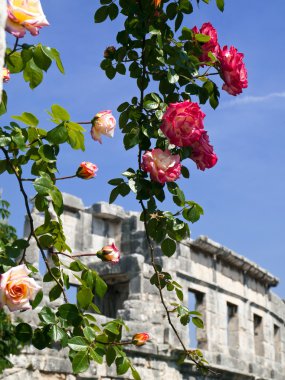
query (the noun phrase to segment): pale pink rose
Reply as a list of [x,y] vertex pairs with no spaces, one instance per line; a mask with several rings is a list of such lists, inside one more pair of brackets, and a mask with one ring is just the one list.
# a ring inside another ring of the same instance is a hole
[[141,346],[145,344],[150,338],[149,334],[145,332],[141,333],[137,333],[133,335],[132,340],[132,344],[136,345],[137,346]]
[[95,177],[98,170],[97,166],[94,164],[90,162],[82,162],[77,170],[76,175],[78,177],[87,180]]
[[2,72],[2,78],[4,83],[5,81],[5,83],[9,81],[10,79],[10,71],[5,67],[3,67]]
[[158,148],[147,151],[142,157],[142,169],[145,171],[150,173],[150,176],[153,181],[163,184],[166,182],[172,182],[178,179],[181,173],[181,168],[180,159],[179,155],[172,155],[168,149],[164,151]]
[[0,275],[0,307],[4,307],[5,304],[8,307],[10,311],[25,310],[31,309],[31,304],[30,306],[29,300],[33,300],[38,292],[41,288],[35,281],[34,279],[28,276],[31,272],[23,263],[22,265],[17,266],[10,269],[6,272]]
[[113,242],[111,245],[104,246],[98,253],[97,251],[97,256],[103,261],[111,262],[114,263],[118,263],[120,259],[120,254],[119,250]]
[[112,114],[111,110],[106,110],[100,112],[96,114],[92,121],[91,135],[94,140],[99,142],[102,143],[101,136],[102,135],[108,136],[109,137],[113,137],[116,124],[116,120]]
[[198,169],[202,170],[203,172],[206,168],[210,168],[212,167],[217,163],[218,159],[217,155],[215,154],[213,150],[213,146],[210,144],[208,135],[206,131],[203,131],[203,133],[200,138],[200,140],[196,142],[191,146],[192,150],[191,156],[190,157],[196,164]]
[[235,96],[242,93],[243,88],[248,88],[247,71],[245,65],[243,61],[244,54],[238,52],[236,48],[232,45],[228,50],[228,46],[224,46],[220,51],[218,57],[220,62],[220,66],[221,76],[225,83],[222,88],[230,94]]
[[49,24],[43,12],[41,4],[39,0],[7,0],[7,10],[8,16],[6,24],[6,31],[12,34],[16,37],[20,38],[24,36],[27,30],[34,36],[38,35],[40,28]]
[[211,61],[211,60],[208,55],[210,51],[213,55],[217,56],[220,49],[220,47],[218,43],[217,31],[216,30],[210,22],[206,23],[204,23],[200,29],[200,30],[195,26],[192,30],[195,34],[199,33],[210,37],[209,41],[205,43],[201,43],[201,46],[202,54],[199,58],[201,61],[206,62]]
[[168,139],[169,139],[170,143],[180,147],[186,146],[190,146],[193,142],[198,141],[201,135],[204,128],[203,121],[205,114],[201,110],[198,104],[188,100],[178,103],[170,103],[166,110],[163,116],[162,121],[161,129]]

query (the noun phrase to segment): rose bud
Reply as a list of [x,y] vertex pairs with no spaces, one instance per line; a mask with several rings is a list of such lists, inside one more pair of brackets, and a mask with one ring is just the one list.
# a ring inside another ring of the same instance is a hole
[[34,36],[38,35],[39,29],[44,26],[48,26],[49,24],[43,12],[41,4],[39,0],[27,0],[23,1],[15,0],[7,0],[7,9],[8,17],[6,23],[6,31],[18,38],[20,38],[24,36],[27,30]]
[[96,114],[92,121],[91,135],[94,140],[99,142],[102,143],[101,136],[102,135],[108,136],[109,137],[113,137],[116,124],[116,121],[110,110],[105,110]]
[[116,48],[114,46],[110,46],[106,48],[104,52],[104,58],[108,58],[110,59],[114,58],[114,55],[116,51]]
[[157,8],[160,6],[162,0],[153,0],[154,7]]
[[181,173],[181,168],[180,159],[179,155],[172,155],[168,149],[164,151],[158,148],[146,152],[142,157],[142,169],[145,171],[150,173],[150,176],[153,181],[163,184],[166,182],[172,182],[178,179]]
[[221,88],[230,94],[235,96],[241,93],[243,89],[248,87],[247,72],[245,65],[243,61],[244,54],[237,51],[237,49],[233,46],[230,47],[224,46],[223,49],[220,49],[218,57],[220,64],[221,77],[225,83]]
[[118,263],[120,259],[120,254],[119,250],[113,242],[112,245],[108,245],[103,247],[100,251],[97,252],[97,257],[101,259],[103,261],[115,263]]
[[96,171],[97,173],[98,169],[96,165],[90,162],[82,162],[77,170],[76,175],[78,177],[87,180],[92,178],[96,176]]
[[13,267],[6,272],[0,275],[0,307],[3,308],[6,304],[10,311],[25,310],[31,309],[30,300],[34,300],[36,295],[41,288],[35,281],[34,279],[27,276],[32,272],[26,267],[27,266],[23,264],[18,266]]
[[170,142],[170,143],[180,147],[189,146],[194,142],[199,140],[201,135],[204,128],[203,121],[205,114],[201,110],[198,104],[185,100],[187,101],[176,103],[170,103],[165,112],[162,118],[162,122],[161,129]]
[[144,332],[145,333],[136,333],[132,338],[132,344],[136,345],[137,346],[141,346],[145,344],[150,338],[149,334]]
[[10,71],[5,67],[3,67],[2,72],[2,78],[4,83],[5,81],[5,83],[9,81],[10,79]]

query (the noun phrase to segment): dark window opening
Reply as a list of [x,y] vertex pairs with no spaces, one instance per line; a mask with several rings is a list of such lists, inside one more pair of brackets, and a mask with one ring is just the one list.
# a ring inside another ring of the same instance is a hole
[[227,339],[229,350],[237,350],[239,347],[239,326],[238,313],[238,309],[237,305],[227,302]]
[[263,336],[263,328],[262,317],[261,317],[258,315],[254,314],[253,317],[254,337],[254,341],[255,353],[260,356],[262,356],[264,355]]
[[128,299],[129,293],[129,281],[117,278],[114,278],[106,280],[108,287],[108,289],[105,295],[102,299],[96,298],[96,302],[95,302],[98,306],[102,314],[108,317],[113,318],[117,318],[117,310],[123,309],[123,305],[124,301]]

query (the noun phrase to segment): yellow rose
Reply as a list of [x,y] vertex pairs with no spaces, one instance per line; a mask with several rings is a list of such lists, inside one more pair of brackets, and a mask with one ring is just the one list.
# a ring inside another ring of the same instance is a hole
[[43,12],[41,4],[39,0],[7,0],[7,8],[8,16],[6,24],[6,30],[10,33],[19,38],[23,37],[28,29],[33,36],[38,35],[40,28],[49,24]]

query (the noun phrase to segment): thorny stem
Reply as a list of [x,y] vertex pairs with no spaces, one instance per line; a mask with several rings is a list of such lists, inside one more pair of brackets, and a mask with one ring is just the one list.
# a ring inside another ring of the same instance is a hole
[[84,257],[97,256],[97,252],[95,253],[89,253],[83,252],[85,253],[80,253],[72,255],[66,254],[68,253],[60,252],[53,252],[53,254],[59,255],[63,255],[71,259],[73,259],[79,257]]
[[[76,173],[75,175],[67,176],[63,177],[55,178],[52,180],[55,181],[69,179],[77,177]],[[33,182],[37,179],[35,178],[21,178],[21,181],[28,181]]]
[[90,121],[82,121],[84,122],[78,121],[80,122],[76,122],[76,124],[82,124],[83,125],[92,124],[92,122]]
[[[201,367],[201,364],[192,357],[191,354],[192,351],[187,349],[171,319],[171,310],[169,310],[167,306],[163,295],[162,288],[160,280],[159,272],[156,265],[155,260],[154,253],[154,249],[149,233],[147,223],[147,210],[144,204],[143,200],[139,200],[143,213],[143,221],[148,245],[151,258],[151,264],[155,272],[156,277],[157,281],[157,286],[161,302],[165,310],[169,324],[181,345],[187,357],[191,359],[197,366],[197,367]],[[142,83],[144,82],[145,76],[147,72],[145,52],[146,34],[144,34],[142,41],[142,53],[141,57],[142,65]],[[139,143],[138,162],[139,170],[142,171],[142,151],[141,146]],[[140,93],[140,107],[141,115],[143,112],[143,107],[144,91],[143,86],[141,86]],[[142,12],[143,11],[142,7],[141,0],[139,0],[139,4]]]
[[[163,296],[159,273],[156,266],[154,256],[154,249],[148,232],[148,228],[146,220],[147,220],[147,213],[146,208],[143,201],[141,199],[139,202],[142,208],[144,217],[143,219],[145,230],[148,245],[151,257],[151,263],[156,275],[157,281],[157,285],[160,297],[161,302],[167,314],[168,321],[178,339],[182,346],[184,351],[187,352],[187,349],[179,335],[176,329],[171,320],[170,313],[168,309]],[[146,73],[145,47],[146,39],[146,35],[144,34],[142,42],[142,65],[143,69],[142,74],[142,82],[144,81]],[[141,114],[143,111],[143,107],[144,91],[143,86],[141,86],[140,93],[140,106]],[[142,158],[142,150],[139,144],[138,161],[139,169],[142,170],[141,156]],[[139,2],[142,11],[141,0]]]
[[[28,240],[28,242],[31,238],[33,236],[35,240],[40,251],[42,257],[45,263],[47,269],[54,281],[59,285],[62,290],[63,296],[66,303],[68,303],[67,295],[66,294],[64,288],[57,278],[52,274],[51,269],[46,256],[40,244],[38,237],[37,237],[35,232],[33,218],[31,214],[31,210],[30,210],[28,197],[23,186],[21,175],[19,173],[12,163],[9,156],[7,151],[5,148],[1,147],[1,149],[3,152],[5,156],[7,161],[12,169],[17,179],[19,186],[21,194],[22,193],[24,200],[25,206],[29,221],[31,231]],[[22,263],[25,259],[25,255],[23,255],[21,259]]]

